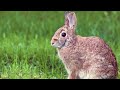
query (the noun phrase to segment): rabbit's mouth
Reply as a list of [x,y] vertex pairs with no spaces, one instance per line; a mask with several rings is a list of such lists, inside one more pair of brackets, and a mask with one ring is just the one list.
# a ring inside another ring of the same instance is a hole
[[65,46],[66,42],[66,40],[63,42],[65,43],[57,42],[51,45],[54,47],[57,48],[61,48]]

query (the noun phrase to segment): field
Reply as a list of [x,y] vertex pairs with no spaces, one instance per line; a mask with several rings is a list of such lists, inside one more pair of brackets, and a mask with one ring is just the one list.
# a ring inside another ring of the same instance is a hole
[[[60,11],[43,11],[35,12],[37,11],[32,12],[28,11],[4,11],[6,12],[1,11],[0,14],[0,78],[3,79],[63,79],[67,78],[67,73],[61,61],[58,57],[55,48],[53,48],[50,44],[50,42],[51,38],[56,30],[64,24],[64,12]],[[76,13],[78,20],[78,25],[76,31],[76,33],[82,36],[98,36],[104,39],[109,45],[112,49],[116,56],[119,68],[120,68],[120,12],[92,12],[88,11],[84,12],[78,11]],[[120,78],[120,74],[119,77],[117,78]]]

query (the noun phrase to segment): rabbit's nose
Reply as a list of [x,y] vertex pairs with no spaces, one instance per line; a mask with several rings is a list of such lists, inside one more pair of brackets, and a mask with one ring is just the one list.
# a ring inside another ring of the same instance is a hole
[[52,40],[56,41],[59,39],[55,38]]
[[51,45],[52,45],[56,44],[54,43],[59,39],[55,38],[53,40],[52,38]]

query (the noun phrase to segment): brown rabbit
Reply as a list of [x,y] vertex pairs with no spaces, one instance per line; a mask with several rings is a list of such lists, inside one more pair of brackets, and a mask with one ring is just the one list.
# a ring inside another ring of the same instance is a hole
[[74,12],[66,12],[65,15],[65,22],[64,26],[63,26],[57,30],[52,38],[51,43],[51,45],[57,48],[58,54],[60,58],[64,64],[67,71],[69,75],[68,74],[68,79],[115,79],[117,78],[118,70],[117,64],[115,56],[112,51],[111,49],[101,38],[97,37],[83,37],[75,34],[75,29],[77,24],[77,20],[76,16]]

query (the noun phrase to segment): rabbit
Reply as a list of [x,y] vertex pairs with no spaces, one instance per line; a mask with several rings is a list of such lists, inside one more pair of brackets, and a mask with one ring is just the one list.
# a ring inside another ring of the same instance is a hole
[[57,49],[58,55],[59,57],[62,61],[68,74],[68,78],[66,79],[117,79],[118,71],[118,67],[116,58],[112,51],[112,49],[106,44],[104,40],[99,37],[95,36],[84,37],[79,35],[76,35],[75,31],[77,24],[77,20],[75,12],[71,11],[72,12],[65,12],[65,21],[64,25],[57,30],[53,36],[51,40],[51,45]]

